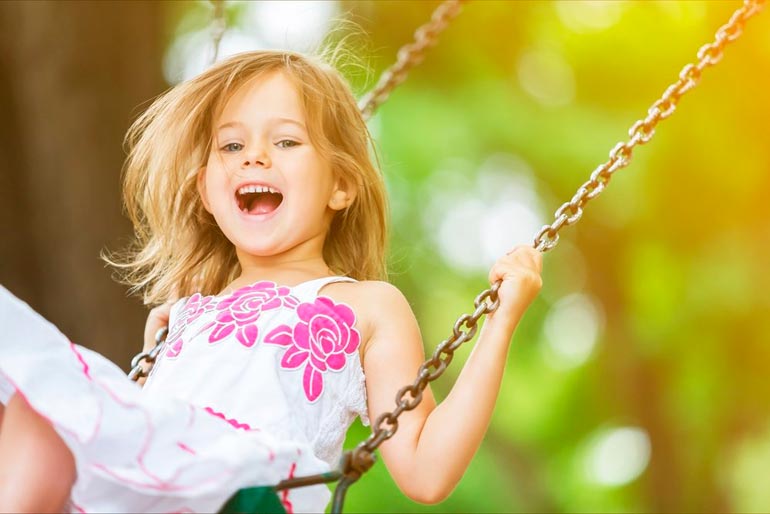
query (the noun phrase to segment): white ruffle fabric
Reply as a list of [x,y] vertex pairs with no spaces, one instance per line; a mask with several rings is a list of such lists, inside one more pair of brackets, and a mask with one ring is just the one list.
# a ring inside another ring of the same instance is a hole
[[[13,393],[22,395],[33,409],[48,420],[70,449],[76,461],[77,479],[71,494],[70,511],[75,512],[215,512],[238,490],[246,487],[277,484],[282,479],[328,471],[328,463],[316,457],[306,443],[273,438],[268,432],[239,430],[222,417],[171,396],[160,397],[142,394],[141,387],[129,380],[121,369],[99,354],[71,342],[55,327],[0,285],[0,402],[7,404]],[[328,488],[322,485],[302,488],[292,491],[291,510],[317,512],[324,509],[331,497]]]

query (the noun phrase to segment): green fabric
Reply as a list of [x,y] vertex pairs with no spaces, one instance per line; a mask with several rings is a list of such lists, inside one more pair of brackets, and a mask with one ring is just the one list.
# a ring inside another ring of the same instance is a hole
[[281,503],[275,490],[271,487],[253,487],[239,490],[235,495],[233,495],[219,512],[222,514],[260,514],[264,513],[275,514],[285,514],[285,511]]

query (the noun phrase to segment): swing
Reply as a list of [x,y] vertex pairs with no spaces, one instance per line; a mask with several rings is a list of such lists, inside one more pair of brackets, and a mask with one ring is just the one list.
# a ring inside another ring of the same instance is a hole
[[[480,318],[494,311],[499,305],[497,291],[502,282],[498,281],[475,298],[473,313],[460,316],[454,324],[451,335],[437,346],[431,357],[422,364],[413,383],[400,389],[396,396],[396,408],[379,416],[372,425],[372,434],[354,449],[343,453],[339,467],[324,474],[287,479],[272,487],[254,487],[240,490],[227,502],[220,512],[285,512],[278,496],[282,490],[323,483],[339,482],[333,496],[332,513],[341,513],[346,492],[375,462],[375,450],[398,431],[398,417],[405,411],[412,410],[421,402],[424,389],[444,373],[457,349],[475,336]],[[646,117],[635,122],[628,131],[629,139],[616,144],[609,153],[609,159],[594,170],[589,179],[578,188],[574,196],[555,211],[553,223],[543,226],[534,238],[533,247],[544,253],[558,245],[560,229],[580,221],[585,205],[603,192],[615,172],[630,164],[634,148],[650,141],[659,122],[673,114],[682,96],[697,85],[704,69],[716,64],[722,59],[724,47],[741,36],[746,22],[762,10],[767,0],[745,0],[728,21],[718,29],[713,42],[704,45],[697,51],[697,62],[685,65],[676,80],[649,109]],[[415,42],[404,45],[398,52],[397,62],[385,71],[372,91],[361,99],[359,106],[364,118],[368,119],[396,87],[404,81],[409,71],[423,60],[426,50],[436,44],[439,35],[458,14],[465,0],[446,0],[434,10],[430,20],[415,31]],[[128,377],[133,380],[147,376],[149,369],[145,371],[142,362],[152,366],[163,345],[168,328],[163,328],[156,334],[156,345],[148,352],[141,352],[132,359]],[[216,61],[220,41],[225,30],[224,9],[222,0],[212,0],[214,7],[212,34],[214,50],[212,62]]]

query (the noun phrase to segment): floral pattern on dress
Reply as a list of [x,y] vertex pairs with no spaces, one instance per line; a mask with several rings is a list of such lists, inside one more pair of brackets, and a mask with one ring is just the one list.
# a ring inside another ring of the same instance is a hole
[[204,313],[210,311],[214,308],[213,297],[209,296],[203,296],[199,293],[195,293],[186,301],[170,331],[166,338],[166,345],[167,349],[165,355],[168,358],[174,358],[178,356],[182,349],[184,342],[181,336],[185,329],[193,322]]
[[270,281],[262,281],[255,284],[240,288],[217,304],[216,308],[218,312],[213,325],[213,329],[208,338],[209,343],[215,343],[225,338],[234,332],[236,338],[243,346],[250,348],[256,343],[259,334],[256,322],[260,316],[262,312],[283,307],[294,308],[299,304],[299,300],[290,294],[291,288],[284,286],[279,286],[275,283]]
[[281,360],[281,367],[285,369],[297,369],[304,365],[303,376],[303,388],[307,399],[314,403],[323,393],[323,374],[328,371],[341,371],[347,363],[347,356],[356,353],[360,343],[360,334],[353,326],[355,322],[355,314],[349,306],[340,303],[336,304],[329,297],[317,297],[313,303],[301,303],[297,308],[299,320],[294,326],[280,325],[265,336],[264,343],[285,346],[286,350]]

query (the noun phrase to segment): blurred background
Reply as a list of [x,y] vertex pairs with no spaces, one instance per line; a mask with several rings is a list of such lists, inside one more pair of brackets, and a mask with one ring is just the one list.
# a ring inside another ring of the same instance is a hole
[[[453,495],[439,506],[421,506],[402,497],[380,462],[348,493],[347,512],[770,512],[770,276],[767,272],[770,243],[770,12],[749,21],[744,35],[683,99],[674,115],[660,124],[652,143],[636,149],[631,165],[620,172],[574,227],[564,228],[559,246],[545,256],[544,288],[516,332],[497,409],[481,450]],[[391,279],[407,295],[420,321],[428,353],[449,334],[456,317],[471,310],[492,262],[514,244],[530,243],[535,233],[574,192],[663,91],[739,5],[740,1],[572,1],[469,2],[427,57],[370,121],[392,202]],[[147,309],[115,282],[97,255],[102,248],[121,249],[132,235],[121,208],[122,137],[132,121],[161,91],[203,70],[212,54],[212,6],[206,1],[167,2],[0,2],[0,282],[62,329],[75,342],[99,350],[124,368],[139,349]],[[432,1],[227,2],[220,56],[257,48],[312,49],[325,37],[344,38],[369,73],[354,65],[343,67],[359,96],[368,89],[439,3]],[[439,400],[447,394],[471,348],[467,344],[433,389]],[[346,444],[350,448],[368,435],[368,429],[356,423]]]

